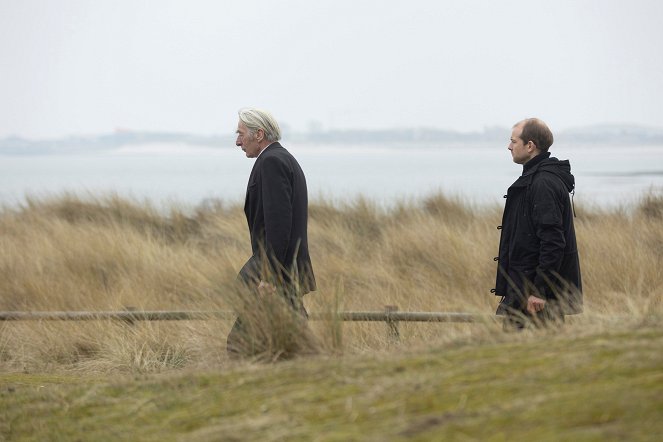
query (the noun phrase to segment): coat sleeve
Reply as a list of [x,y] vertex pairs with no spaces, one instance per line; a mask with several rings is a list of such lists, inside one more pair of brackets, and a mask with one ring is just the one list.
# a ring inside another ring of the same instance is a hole
[[561,199],[562,192],[558,189],[555,183],[548,179],[543,179],[532,185],[532,219],[539,242],[539,256],[534,283],[539,293],[547,297],[557,281],[557,275],[563,259],[566,243],[563,222],[563,203]]
[[[292,174],[286,162],[275,156],[267,156],[264,160],[261,170],[261,186],[265,231],[265,251],[273,265],[287,268],[286,257],[291,235],[293,212],[292,193],[293,195]],[[279,269],[275,268],[277,274]]]

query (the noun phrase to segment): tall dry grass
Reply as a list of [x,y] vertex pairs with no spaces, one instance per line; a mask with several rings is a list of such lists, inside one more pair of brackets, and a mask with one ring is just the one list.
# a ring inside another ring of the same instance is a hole
[[[145,203],[112,196],[98,198],[64,195],[50,199],[29,199],[19,208],[4,208],[0,214],[0,310],[119,310],[130,308],[145,310],[227,310],[237,305],[236,273],[251,252],[242,207],[217,202],[192,209],[172,207],[167,214]],[[494,282],[501,207],[474,206],[438,193],[420,201],[404,201],[386,210],[363,198],[348,203],[313,202],[310,207],[309,242],[319,290],[306,296],[305,303],[310,312],[333,312],[339,310],[382,310],[385,305],[396,305],[402,311],[460,311],[491,314],[499,301],[489,292]],[[232,321],[208,320],[202,321],[121,323],[109,321],[77,322],[0,322],[0,367],[5,370],[159,371],[176,368],[216,367],[230,364],[225,352],[225,339]],[[576,220],[587,312],[574,321],[578,331],[591,322],[613,327],[615,317],[640,319],[649,315],[660,316],[663,309],[663,194],[648,193],[636,207],[608,209],[578,206]],[[399,351],[451,339],[478,339],[501,334],[497,325],[401,324],[402,346],[389,341],[385,323],[341,323],[337,321],[310,322],[317,352]]]

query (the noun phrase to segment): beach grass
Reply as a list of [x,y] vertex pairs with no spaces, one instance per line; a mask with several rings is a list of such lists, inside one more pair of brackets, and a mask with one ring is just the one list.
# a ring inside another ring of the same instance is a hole
[[[273,347],[264,356],[237,361],[227,358],[224,341],[233,321],[221,319],[146,322],[98,321],[0,321],[0,440],[367,440],[430,439],[647,440],[660,433],[663,314],[663,196],[651,191],[632,207],[576,207],[576,222],[585,297],[585,313],[569,318],[561,329],[504,333],[494,320],[471,324],[400,323],[400,340],[394,341],[385,323],[345,322],[332,319],[337,311],[382,310],[391,305],[402,311],[435,311],[492,314],[498,301],[490,292],[494,282],[501,207],[477,206],[440,194],[383,208],[364,198],[346,202],[313,201],[310,206],[309,244],[319,289],[304,298],[311,313],[330,313],[331,320],[311,321],[304,334],[281,331],[294,351],[290,361],[274,364],[283,348]],[[0,210],[0,311],[231,310],[237,306],[236,273],[251,253],[243,208],[218,201],[195,207],[159,208],[115,195],[96,197],[66,194],[48,199],[28,199],[20,206]]]

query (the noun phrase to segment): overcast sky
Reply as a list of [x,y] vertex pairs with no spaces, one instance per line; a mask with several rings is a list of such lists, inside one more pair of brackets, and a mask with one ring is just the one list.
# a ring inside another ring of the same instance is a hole
[[540,116],[555,130],[600,123],[631,123],[663,127],[663,3],[657,0],[493,1],[464,0],[352,1],[341,0],[143,1],[135,0],[0,0],[0,137],[12,135],[34,138],[111,132],[118,129],[225,134],[235,131],[237,109],[246,105],[266,108],[292,130],[357,128],[430,127],[471,131],[490,126],[508,126],[526,116]]

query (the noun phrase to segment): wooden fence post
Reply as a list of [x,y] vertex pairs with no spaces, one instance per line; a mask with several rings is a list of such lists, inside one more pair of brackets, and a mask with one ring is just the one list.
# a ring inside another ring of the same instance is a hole
[[399,323],[398,319],[393,319],[390,314],[393,313],[398,312],[398,306],[394,305],[385,305],[386,322],[388,327],[388,335],[391,340],[397,342],[400,340]]
[[[127,324],[131,326],[134,326],[136,321],[133,317],[129,316],[123,317],[123,321]],[[133,312],[137,312],[139,310],[135,307],[129,306],[125,306],[123,311],[129,313]]]

